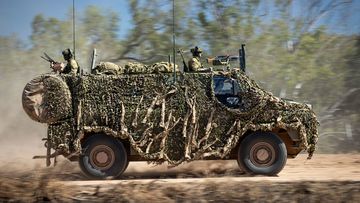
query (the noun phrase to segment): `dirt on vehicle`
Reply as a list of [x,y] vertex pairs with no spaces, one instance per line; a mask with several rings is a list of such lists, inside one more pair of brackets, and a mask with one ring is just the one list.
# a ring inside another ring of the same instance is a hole
[[143,162],[132,162],[122,176],[115,180],[87,181],[76,164],[64,159],[60,160],[56,167],[44,168],[43,162],[24,160],[19,159],[15,161],[2,160],[0,175],[0,201],[22,201],[26,202],[39,201],[66,202],[80,201],[119,202],[139,201],[144,202],[199,201],[236,201],[287,202],[291,201],[312,202],[316,201],[327,202],[354,202],[360,199],[360,154],[342,154],[334,155],[316,154],[312,160],[306,160],[306,155],[302,154],[296,159],[290,159],[282,172],[273,177],[263,176],[248,176],[239,170],[236,161],[232,160],[222,161],[196,161],[170,169],[165,165],[153,166]]

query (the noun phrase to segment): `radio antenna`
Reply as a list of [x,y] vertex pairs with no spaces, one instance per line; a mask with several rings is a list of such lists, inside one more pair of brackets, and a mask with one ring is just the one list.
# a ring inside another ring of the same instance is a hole
[[174,83],[176,83],[176,64],[175,66],[176,62],[176,53],[175,49],[176,51],[175,42],[175,0],[172,1],[173,6],[172,4],[173,7],[172,12],[173,17],[172,15],[173,19],[173,61],[174,77]]
[[76,37],[75,30],[75,0],[73,0],[73,11],[72,9],[73,17],[73,53],[74,59],[76,58],[75,55],[76,51],[75,50],[76,46],[75,48],[76,44],[75,46],[76,42],[75,44]]

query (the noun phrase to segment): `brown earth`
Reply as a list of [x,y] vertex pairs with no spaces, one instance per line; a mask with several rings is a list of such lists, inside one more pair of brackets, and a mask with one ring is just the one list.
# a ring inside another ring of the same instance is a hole
[[305,160],[307,155],[303,154],[294,159],[289,159],[283,171],[277,177],[251,176],[243,174],[238,168],[236,161],[199,161],[186,164],[170,169],[165,165],[155,166],[140,162],[131,163],[121,178],[117,180],[104,180],[100,181],[88,180],[82,175],[76,163],[72,163],[62,159],[56,167],[44,168],[44,161],[35,161],[27,162],[20,160],[10,162],[2,161],[0,172],[0,201],[19,201],[30,202],[39,201],[66,202],[82,201],[87,202],[128,202],[132,201],[143,202],[196,201],[194,202],[211,201],[222,202],[243,201],[248,202],[252,201],[269,202],[356,202],[360,201],[360,154],[344,154],[334,155],[316,154],[312,160]]

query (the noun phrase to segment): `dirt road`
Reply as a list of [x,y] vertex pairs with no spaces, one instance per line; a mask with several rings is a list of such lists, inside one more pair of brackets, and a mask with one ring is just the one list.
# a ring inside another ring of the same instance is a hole
[[249,177],[242,173],[239,169],[236,161],[198,161],[183,165],[169,170],[166,166],[159,166],[153,167],[149,166],[145,163],[131,163],[123,178],[153,178],[151,177],[159,178],[163,177],[165,178],[179,176],[190,177],[194,178],[201,177],[209,177],[217,178],[225,176],[231,177],[232,180],[237,181],[260,181],[265,180],[278,182],[291,181],[328,181],[332,180],[341,181],[360,181],[360,155],[353,154],[345,155],[315,155],[312,160],[307,160],[305,154],[303,154],[294,159],[288,159],[286,166],[280,174],[276,177],[266,177],[262,176],[254,177]]
[[295,201],[360,201],[360,154],[343,154],[341,155],[317,155],[311,160],[306,161],[306,155],[301,155],[295,159],[289,159],[285,168],[277,177],[267,177],[261,176],[251,177],[244,174],[239,170],[236,161],[201,161],[185,164],[179,167],[169,169],[164,165],[154,166],[141,162],[130,163],[129,168],[119,180],[109,180],[95,181],[84,178],[78,168],[76,163],[71,163],[64,160],[57,167],[48,169],[38,166],[29,171],[28,166],[20,168],[10,164],[7,168],[2,167],[0,183],[0,200],[41,201],[45,200],[60,201],[144,201],[148,202],[161,201],[184,201],[189,200],[194,201],[209,200],[220,201],[263,201],[267,202],[278,201],[282,202]]

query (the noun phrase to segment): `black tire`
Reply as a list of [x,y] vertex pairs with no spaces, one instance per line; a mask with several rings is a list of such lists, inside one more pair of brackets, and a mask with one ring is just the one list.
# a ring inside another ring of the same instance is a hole
[[129,165],[130,161],[127,161],[125,168],[123,172],[125,172]]
[[79,163],[80,167],[84,174],[91,178],[98,179],[102,179],[110,177],[113,178],[119,177],[125,170],[128,164],[128,159],[126,150],[123,144],[118,140],[114,138],[101,134],[97,134],[90,137],[82,144],[83,152],[79,159]]
[[237,160],[240,168],[244,170],[247,173],[256,175],[256,174],[272,176],[278,174],[282,170],[286,163],[287,159],[287,152],[286,147],[284,143],[276,134],[269,132],[255,132],[255,133],[248,135],[241,143],[238,150],[238,155]]

